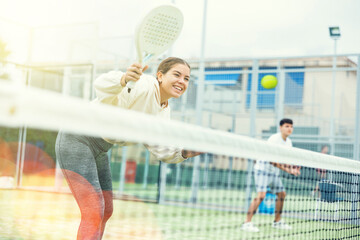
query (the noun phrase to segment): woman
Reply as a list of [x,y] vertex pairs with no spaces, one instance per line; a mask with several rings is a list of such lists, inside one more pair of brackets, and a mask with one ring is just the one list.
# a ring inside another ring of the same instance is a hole
[[[71,134],[59,132],[56,143],[56,155],[69,186],[79,206],[81,214],[81,222],[78,231],[78,239],[101,239],[104,232],[106,222],[111,217],[113,209],[112,190],[112,182],[110,170],[110,165],[107,153],[114,143],[123,144],[125,143],[112,140]],[[170,118],[170,108],[167,101],[171,98],[178,98],[185,92],[189,84],[190,72],[190,67],[187,62],[179,58],[170,57],[161,62],[157,71],[156,78],[142,74],[149,66],[143,67],[137,63],[132,64],[125,73],[118,71],[114,71],[101,75],[94,83],[97,98],[94,102],[109,104],[166,118]],[[190,157],[196,156],[202,153],[172,148],[145,145],[149,150],[161,160],[170,163],[179,163]],[[138,82],[131,91],[125,85],[130,81]]]

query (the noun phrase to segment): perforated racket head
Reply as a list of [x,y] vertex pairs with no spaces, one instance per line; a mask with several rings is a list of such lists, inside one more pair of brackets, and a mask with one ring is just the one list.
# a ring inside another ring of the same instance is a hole
[[144,61],[148,62],[164,52],[171,47],[178,37],[182,29],[183,23],[183,15],[179,8],[173,5],[161,5],[151,10],[143,19],[138,26],[136,31],[135,38],[138,54],[138,59],[141,64]]
[[[139,24],[136,29],[135,36],[135,45],[137,50],[138,60],[141,64],[149,62],[154,59],[161,54],[171,47],[171,46],[176,40],[180,34],[183,24],[183,15],[180,9],[173,5],[168,4],[156,7],[146,14],[142,21]],[[135,82],[131,81],[127,83],[128,91],[135,86]]]

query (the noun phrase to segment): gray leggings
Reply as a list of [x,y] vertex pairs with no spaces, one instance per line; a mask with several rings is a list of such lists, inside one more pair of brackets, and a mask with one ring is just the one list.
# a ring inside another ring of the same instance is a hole
[[90,137],[65,133],[60,131],[57,136],[55,148],[56,153],[56,157],[63,171],[64,175],[68,182],[72,191],[76,191],[71,184],[73,180],[70,173],[74,173],[79,175],[85,180],[92,185],[93,189],[97,192],[112,190],[112,181],[110,169],[110,164],[107,153],[112,146],[113,145],[100,138]]

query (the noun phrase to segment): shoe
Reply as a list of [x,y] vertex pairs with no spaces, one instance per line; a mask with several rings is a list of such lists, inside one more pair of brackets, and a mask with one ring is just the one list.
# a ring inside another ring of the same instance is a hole
[[259,228],[256,227],[255,224],[254,224],[251,222],[247,222],[245,223],[241,226],[241,230],[249,232],[259,232]]
[[274,221],[272,227],[277,229],[286,230],[291,230],[292,228],[291,226],[280,220],[281,221],[275,222]]

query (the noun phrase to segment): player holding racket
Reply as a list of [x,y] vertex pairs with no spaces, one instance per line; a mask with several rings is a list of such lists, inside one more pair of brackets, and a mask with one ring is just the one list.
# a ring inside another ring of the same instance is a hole
[[[112,180],[110,170],[110,165],[107,152],[116,141],[93,137],[76,135],[63,132],[59,132],[56,143],[56,154],[65,177],[80,209],[81,215],[81,222],[78,231],[78,239],[101,239],[104,231],[107,220],[112,216],[113,207]],[[185,92],[189,84],[190,72],[190,66],[183,59],[171,57],[161,62],[157,71],[156,78],[142,73],[148,66],[143,67],[137,63],[132,64],[125,73],[118,71],[114,71],[101,75],[95,82],[96,97],[95,102],[103,103],[146,113],[169,119],[170,115],[170,108],[167,101],[171,98],[178,98]],[[196,156],[202,153],[172,148],[146,145],[149,150],[160,159],[168,163],[179,163],[190,157]],[[130,81],[137,82],[132,91],[128,93],[126,85]]]
[[[266,195],[267,189],[269,187],[276,193],[277,197],[275,205],[275,218],[272,227],[277,229],[290,230],[293,228],[280,219],[286,194],[280,175],[280,170],[284,171],[295,176],[300,176],[300,166],[293,166],[272,162],[258,161],[254,167],[254,174],[257,196],[250,205],[245,222],[241,227],[242,230],[250,232],[259,232],[259,228],[254,225],[251,221],[253,216],[256,212],[260,204],[264,199]],[[293,131],[293,120],[285,118],[280,121],[280,132],[272,135],[268,140],[268,142],[285,146],[292,147],[292,142],[289,137]]]

